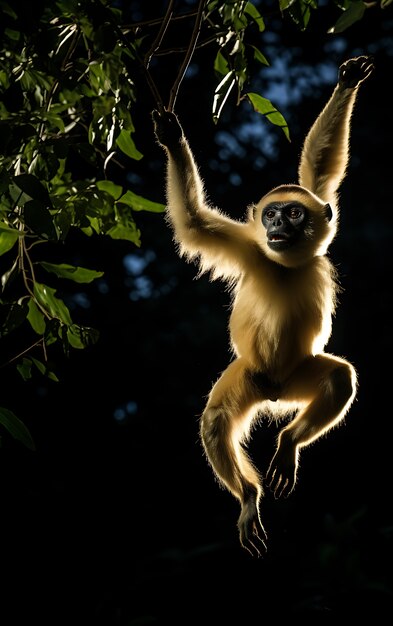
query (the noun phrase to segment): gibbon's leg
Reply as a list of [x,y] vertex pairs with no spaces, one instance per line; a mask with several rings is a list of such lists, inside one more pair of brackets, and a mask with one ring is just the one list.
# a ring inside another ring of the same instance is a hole
[[356,394],[357,382],[356,372],[352,365],[343,359],[332,355],[322,354],[309,358],[295,370],[284,387],[280,399],[298,401],[306,404],[290,424],[279,433],[277,449],[266,474],[265,481],[274,493],[275,497],[288,496],[295,486],[298,457],[299,450],[312,442],[338,423],[346,414]]
[[274,390],[269,389],[268,381],[263,385],[264,376],[259,376],[258,383],[253,382],[253,375],[242,357],[233,361],[223,373],[211,390],[208,402],[201,418],[200,431],[202,442],[207,456],[213,470],[221,483],[240,501],[241,509],[238,525],[241,545],[253,555],[260,556],[261,550],[266,551],[266,534],[259,515],[259,505],[262,494],[261,478],[243,448],[242,443],[247,439],[252,422],[256,412],[256,404],[266,399]]

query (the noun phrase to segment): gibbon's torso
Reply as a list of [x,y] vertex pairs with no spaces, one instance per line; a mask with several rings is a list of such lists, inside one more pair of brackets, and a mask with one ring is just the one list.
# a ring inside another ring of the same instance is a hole
[[331,319],[334,312],[335,297],[337,286],[334,279],[335,270],[326,256],[315,257],[305,266],[294,268],[287,268],[268,260],[264,255],[260,260],[260,270],[254,265],[253,270],[244,274],[235,288],[232,310],[229,326],[233,350],[237,356],[247,356],[251,368],[265,372],[273,382],[283,382],[295,367],[306,357],[321,352],[329,339],[331,332]]

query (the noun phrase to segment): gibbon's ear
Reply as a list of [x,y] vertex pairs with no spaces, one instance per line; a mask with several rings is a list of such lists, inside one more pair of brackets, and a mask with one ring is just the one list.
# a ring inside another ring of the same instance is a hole
[[333,216],[333,212],[329,203],[327,203],[324,208],[327,221],[329,222],[332,220]]

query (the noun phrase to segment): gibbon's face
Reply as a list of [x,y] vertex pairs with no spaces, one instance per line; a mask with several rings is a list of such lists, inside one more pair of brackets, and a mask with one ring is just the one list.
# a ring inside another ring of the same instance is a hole
[[262,223],[266,229],[267,239],[267,244],[271,250],[279,252],[288,249],[296,243],[303,232],[307,221],[307,212],[304,206],[299,202],[294,201],[292,202],[277,201],[269,203],[263,210],[262,215]]
[[325,254],[329,245],[334,237],[337,226],[337,220],[333,215],[331,207],[307,189],[298,185],[289,184],[276,187],[264,196],[257,205],[254,205],[249,213],[249,223],[255,237],[266,256],[271,260],[286,267],[297,267],[307,262],[315,256]]

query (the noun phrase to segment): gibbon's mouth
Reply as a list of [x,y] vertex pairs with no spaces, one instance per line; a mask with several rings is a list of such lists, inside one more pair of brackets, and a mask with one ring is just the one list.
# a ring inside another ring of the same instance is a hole
[[286,241],[289,239],[289,235],[283,234],[285,233],[281,233],[279,234],[273,234],[269,236],[269,241],[272,242],[279,242]]
[[277,252],[285,250],[292,246],[294,242],[294,238],[290,235],[285,233],[277,233],[268,235],[268,245],[270,249]]

